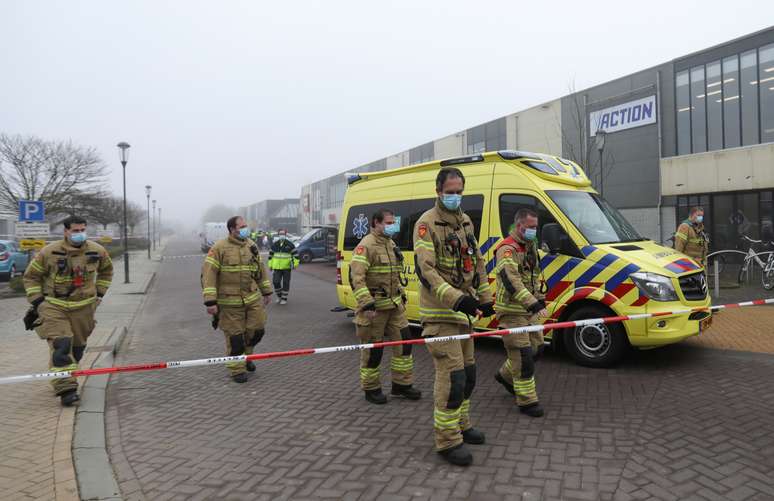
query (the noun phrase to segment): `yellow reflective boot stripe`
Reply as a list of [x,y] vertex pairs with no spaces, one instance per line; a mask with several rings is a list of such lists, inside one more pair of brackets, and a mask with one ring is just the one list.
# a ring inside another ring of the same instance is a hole
[[517,395],[524,396],[528,396],[536,392],[534,377],[526,379],[514,379],[513,385],[515,391]]
[[78,365],[79,364],[76,363],[65,366],[59,367],[50,367],[49,370],[51,372],[66,372],[73,371],[78,369]]
[[46,297],[45,300],[50,303],[67,309],[76,309],[93,303],[96,301],[96,297],[92,297],[84,300],[78,301],[67,301],[54,298],[50,297]]
[[410,372],[413,368],[413,356],[409,355],[410,356],[393,356],[391,360],[391,370],[399,372]]
[[436,407],[434,410],[434,422],[435,428],[442,429],[455,430],[459,429],[460,408],[447,411],[444,411]]
[[469,414],[470,404],[470,400],[468,399],[464,399],[460,407],[460,419],[461,419]]
[[379,368],[360,368],[360,379],[362,384],[377,383],[379,380],[380,373],[379,372]]

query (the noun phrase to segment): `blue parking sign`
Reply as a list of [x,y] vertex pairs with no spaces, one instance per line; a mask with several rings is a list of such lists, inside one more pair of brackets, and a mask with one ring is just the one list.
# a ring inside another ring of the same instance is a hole
[[44,201],[37,201],[19,200],[19,222],[45,222]]

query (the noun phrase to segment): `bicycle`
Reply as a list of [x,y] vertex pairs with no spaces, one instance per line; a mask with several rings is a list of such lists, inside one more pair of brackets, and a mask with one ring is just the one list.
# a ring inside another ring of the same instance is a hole
[[[743,278],[747,276],[752,267],[756,264],[762,269],[762,287],[766,290],[770,290],[774,289],[774,252],[770,251],[756,251],[754,247],[757,245],[764,244],[769,248],[774,247],[774,242],[770,241],[766,242],[752,239],[746,235],[742,235],[742,240],[750,244],[738,274],[737,281],[740,286],[743,282]],[[767,256],[765,263],[759,256]]]

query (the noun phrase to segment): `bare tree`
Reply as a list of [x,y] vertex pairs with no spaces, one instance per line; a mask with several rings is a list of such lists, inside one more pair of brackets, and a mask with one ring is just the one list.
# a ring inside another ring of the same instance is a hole
[[568,159],[572,160],[582,167],[596,189],[602,187],[612,171],[615,161],[609,149],[604,150],[602,162],[600,162],[600,157],[595,145],[595,137],[589,135],[588,113],[585,96],[576,91],[574,79],[568,84],[569,97],[569,124],[562,120],[560,128],[563,146],[563,153]]
[[[131,201],[127,201],[127,207],[126,211],[127,223],[129,230],[129,234],[133,236],[134,232],[135,226],[139,224],[145,220],[147,212],[140,204]],[[123,212],[121,212],[121,220],[120,225],[123,225]]]
[[94,148],[77,145],[69,141],[49,141],[33,136],[0,134],[0,210],[15,212],[18,208],[18,200],[41,200],[45,202],[47,212],[51,214],[67,213],[69,208],[78,206],[78,198],[95,196],[100,193],[106,171],[105,165]]

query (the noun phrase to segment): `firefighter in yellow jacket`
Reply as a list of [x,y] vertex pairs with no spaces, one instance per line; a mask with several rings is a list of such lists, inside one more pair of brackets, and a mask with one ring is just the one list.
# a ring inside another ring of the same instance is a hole
[[706,257],[708,252],[709,240],[704,230],[703,218],[704,212],[701,207],[693,207],[690,211],[689,218],[682,222],[676,231],[674,242],[676,250],[685,254],[696,261],[702,266],[706,266]]
[[435,337],[470,333],[477,317],[494,315],[493,303],[484,262],[479,250],[472,221],[460,208],[465,179],[459,168],[443,167],[436,177],[436,191],[438,196],[435,207],[425,212],[416,223],[413,235],[416,270],[420,283],[420,316],[423,327],[422,336],[427,338],[427,346],[435,365],[434,398],[434,436],[436,449],[449,463],[466,466],[472,463],[472,455],[464,444],[484,444],[484,434],[472,427],[469,412],[471,395],[476,381],[476,370],[473,339],[462,340],[434,341]]
[[[399,233],[399,225],[392,211],[380,208],[371,218],[371,232],[362,239],[354,251],[350,267],[350,281],[358,306],[355,319],[357,335],[362,343],[382,342],[385,338],[392,341],[412,338],[405,312],[406,297],[402,287],[401,276],[403,265],[403,256],[391,237]],[[392,377],[392,395],[399,395],[411,400],[421,399],[421,392],[413,387],[413,368],[412,345],[394,346],[390,365]],[[360,370],[360,382],[367,401],[376,404],[385,404],[387,400],[382,391],[379,368],[384,348],[361,349]]]
[[[87,341],[96,324],[95,311],[111,284],[113,268],[111,259],[105,248],[95,242],[86,240],[86,220],[75,215],[64,220],[64,239],[50,244],[37,253],[26,270],[23,279],[28,301],[32,304],[31,314],[37,313],[37,318],[32,325],[40,338],[48,341],[50,356],[50,372],[76,370],[85,350]],[[71,377],[52,380],[53,390],[64,406],[70,406],[79,401],[77,379]]]
[[[273,292],[268,272],[260,257],[257,245],[249,239],[249,229],[242,217],[234,216],[227,221],[228,237],[215,243],[210,250],[203,265],[202,280],[204,303],[209,314],[214,316],[213,326],[219,325],[225,336],[227,356],[234,356],[253,353],[254,348],[264,335],[266,316],[264,307],[269,304]],[[246,371],[255,372],[255,364],[251,361],[245,362],[231,362],[226,364],[234,381],[240,383],[247,382]]]
[[[511,328],[531,325],[548,316],[546,308],[537,245],[538,215],[530,209],[524,208],[516,212],[513,232],[496,248],[496,280],[497,288],[495,308],[500,328]],[[543,332],[506,334],[503,338],[508,357],[495,377],[515,398],[520,411],[532,417],[540,417],[544,415],[544,411],[539,402],[535,384],[535,359],[543,350]]]

